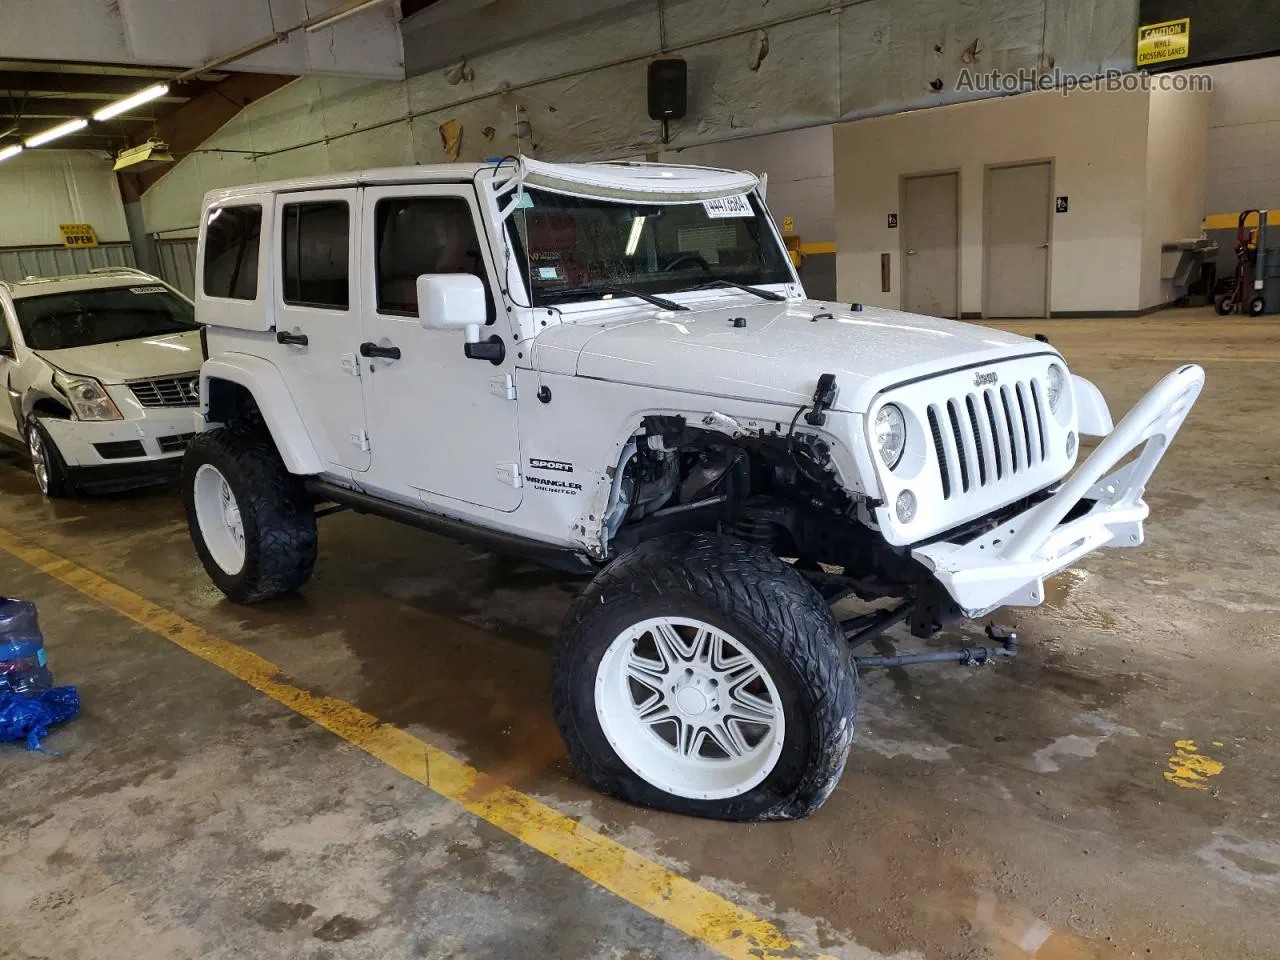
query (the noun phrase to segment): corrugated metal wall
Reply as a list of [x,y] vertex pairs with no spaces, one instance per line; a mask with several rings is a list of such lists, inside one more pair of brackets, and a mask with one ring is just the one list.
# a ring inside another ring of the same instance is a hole
[[135,265],[132,247],[126,243],[104,244],[91,248],[69,248],[57,246],[21,247],[0,248],[0,279],[14,281],[21,280],[28,276],[55,276],[84,273],[93,268]]
[[189,297],[194,297],[194,275],[197,240],[193,237],[179,239],[157,239],[156,244],[159,256],[161,278]]

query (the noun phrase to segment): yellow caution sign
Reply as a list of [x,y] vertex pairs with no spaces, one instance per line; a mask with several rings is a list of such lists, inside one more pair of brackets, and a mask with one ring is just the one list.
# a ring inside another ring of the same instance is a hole
[[1183,18],[1139,27],[1136,60],[1137,67],[1141,68],[1155,64],[1188,57],[1190,46],[1190,18]]
[[97,247],[99,242],[92,224],[60,224],[59,227],[64,247]]
[[794,232],[794,219],[790,216],[785,216],[783,219],[783,233],[790,234]]

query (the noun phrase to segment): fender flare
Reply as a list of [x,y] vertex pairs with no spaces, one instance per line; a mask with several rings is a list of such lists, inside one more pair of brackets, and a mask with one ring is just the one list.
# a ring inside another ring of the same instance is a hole
[[1072,374],[1073,397],[1076,405],[1078,429],[1082,436],[1106,437],[1114,430],[1114,423],[1107,403],[1099,388],[1090,381],[1076,374]]
[[201,412],[207,424],[210,404],[209,385],[212,380],[223,380],[243,386],[252,395],[273,440],[288,470],[294,475],[313,475],[322,473],[327,465],[317,452],[295,403],[278,368],[267,360],[246,354],[224,353],[205,361],[202,366],[200,376]]

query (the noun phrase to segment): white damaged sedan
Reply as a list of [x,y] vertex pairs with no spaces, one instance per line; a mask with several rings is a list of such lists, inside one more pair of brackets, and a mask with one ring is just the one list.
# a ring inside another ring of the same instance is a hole
[[159,279],[136,270],[124,268],[75,276],[0,283],[0,437],[27,449],[40,490],[49,498],[108,492],[166,482],[178,477],[183,453],[193,431],[193,412],[198,406],[198,372],[203,356],[200,327],[195,321],[191,302]]

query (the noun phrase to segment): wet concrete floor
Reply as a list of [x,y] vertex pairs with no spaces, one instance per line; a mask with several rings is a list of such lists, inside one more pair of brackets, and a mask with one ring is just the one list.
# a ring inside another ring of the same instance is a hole
[[[997,617],[1018,626],[1024,642],[1018,660],[983,670],[947,666],[865,672],[856,744],[841,785],[818,815],[799,823],[730,825],[649,813],[598,796],[574,779],[550,715],[548,646],[578,581],[376,519],[343,514],[323,520],[318,574],[300,595],[251,609],[232,606],[210,585],[193,553],[173,490],[77,502],[42,501],[21,459],[0,454],[0,524],[279,664],[294,684],[346,700],[439,746],[764,916],[832,956],[858,958],[1280,958],[1280,597],[1280,327],[1181,310],[1142,319],[1002,323],[1020,332],[1046,331],[1078,372],[1098,382],[1118,415],[1179,361],[1202,361],[1209,386],[1152,482],[1147,546],[1095,556],[1054,582],[1045,607]],[[707,949],[155,635],[0,551],[0,590],[39,602],[58,680],[80,685],[86,712],[48,741],[57,758],[0,745],[0,957],[702,957]],[[936,642],[979,633],[973,624]],[[893,632],[894,647],[919,645]]]

